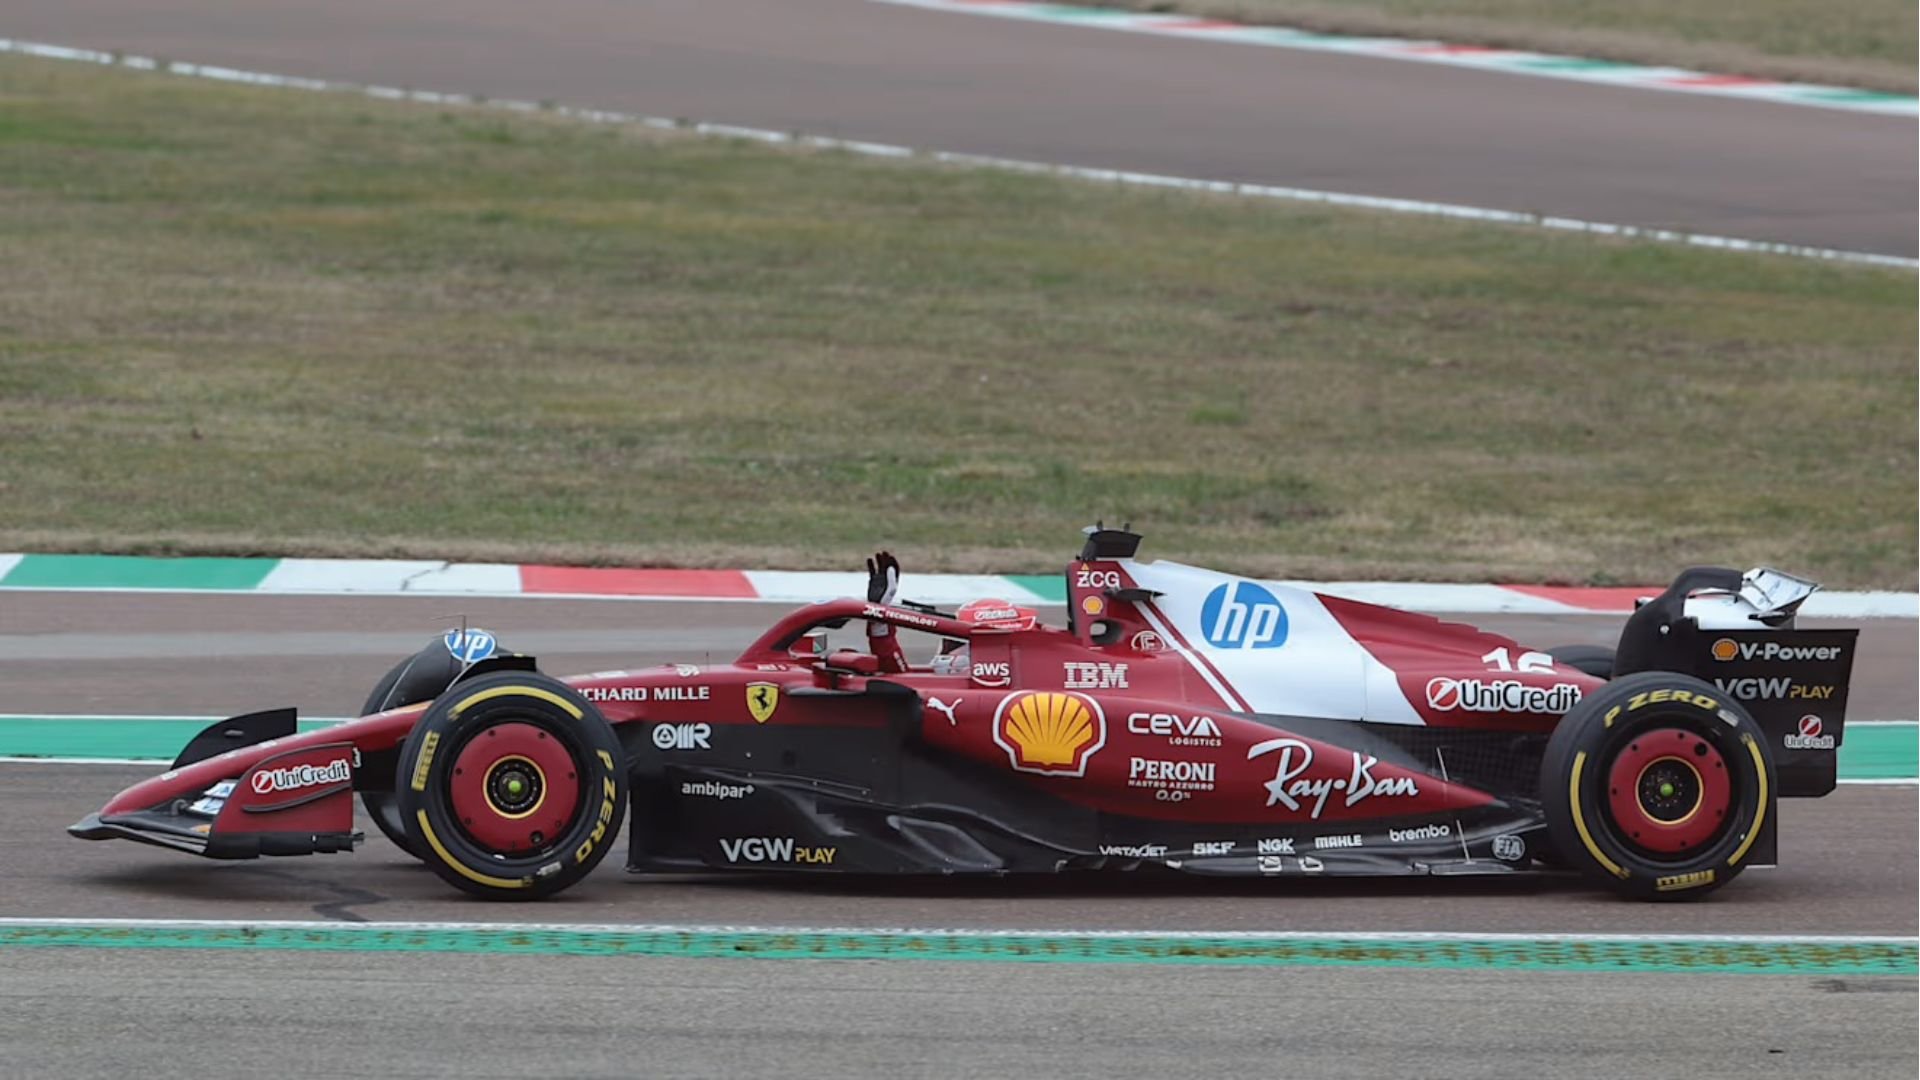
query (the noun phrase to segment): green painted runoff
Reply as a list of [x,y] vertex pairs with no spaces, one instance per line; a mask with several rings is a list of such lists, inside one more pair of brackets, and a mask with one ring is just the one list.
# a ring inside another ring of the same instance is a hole
[[823,959],[1232,965],[1830,976],[1914,976],[1920,972],[1914,940],[1674,939],[1482,938],[1402,939],[1359,936],[1252,936],[1092,935],[934,931],[717,930],[646,927],[622,928],[381,926],[377,924],[193,926],[16,922],[0,926],[0,947],[42,947],[240,949],[773,959]]

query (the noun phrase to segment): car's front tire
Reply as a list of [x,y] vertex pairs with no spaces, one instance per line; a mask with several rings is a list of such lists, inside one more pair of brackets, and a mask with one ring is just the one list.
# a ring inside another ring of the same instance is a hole
[[601,713],[562,682],[530,672],[505,672],[464,682],[435,701],[412,731],[400,753],[398,802],[410,841],[430,868],[455,887],[486,899],[521,900],[550,896],[584,878],[611,850],[627,805],[628,780],[622,746]]

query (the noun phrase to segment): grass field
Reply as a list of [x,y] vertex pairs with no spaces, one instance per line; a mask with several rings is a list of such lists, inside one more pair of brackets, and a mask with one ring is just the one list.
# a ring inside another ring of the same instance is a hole
[[499,114],[251,88],[42,61],[0,58],[0,550],[398,555],[844,568],[881,543],[919,569],[1054,570],[1095,516],[1146,530],[1151,554],[1301,576],[1649,582],[1692,562],[1773,563],[1843,585],[1911,586],[1916,571],[1914,274],[922,165]]
[[1786,80],[1854,85],[1892,92],[1914,93],[1916,82],[1916,35],[1920,22],[1913,0],[1464,0],[1066,0],[1088,6],[1186,12],[1250,22],[1269,22],[1325,32],[1435,37],[1443,40],[1660,64]]

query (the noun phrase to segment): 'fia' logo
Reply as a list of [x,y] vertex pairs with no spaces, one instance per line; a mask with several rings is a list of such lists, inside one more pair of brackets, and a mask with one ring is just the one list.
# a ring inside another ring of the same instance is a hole
[[780,695],[780,688],[777,684],[765,682],[753,682],[746,685],[746,698],[749,712],[756,722],[764,724],[774,713],[778,706]]

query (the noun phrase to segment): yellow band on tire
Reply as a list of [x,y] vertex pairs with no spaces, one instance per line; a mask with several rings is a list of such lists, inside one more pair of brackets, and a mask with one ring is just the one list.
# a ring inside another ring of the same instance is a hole
[[1765,820],[1769,794],[1766,773],[1766,762],[1758,745],[1749,734],[1742,733],[1741,738],[1754,760],[1758,785],[1758,802],[1755,819],[1745,839],[1727,860],[1727,866],[1734,866],[1745,855],[1758,838]]
[[451,716],[456,717],[473,705],[489,699],[506,696],[526,696],[546,701],[562,709],[575,719],[581,719],[584,715],[577,706],[560,696],[542,688],[522,685],[505,685],[476,693],[455,705],[450,712]]
[[1572,819],[1577,833],[1590,855],[1607,870],[1624,881],[1631,877],[1629,871],[1615,863],[1602,852],[1594,840],[1585,822],[1581,807],[1580,782],[1587,753],[1579,750],[1576,754],[1571,770],[1569,790]]
[[426,810],[416,810],[418,823],[429,846],[445,864],[467,878],[488,887],[504,889],[518,889],[527,887],[533,883],[526,879],[506,879],[478,873],[457,860],[443,845],[430,825]]

